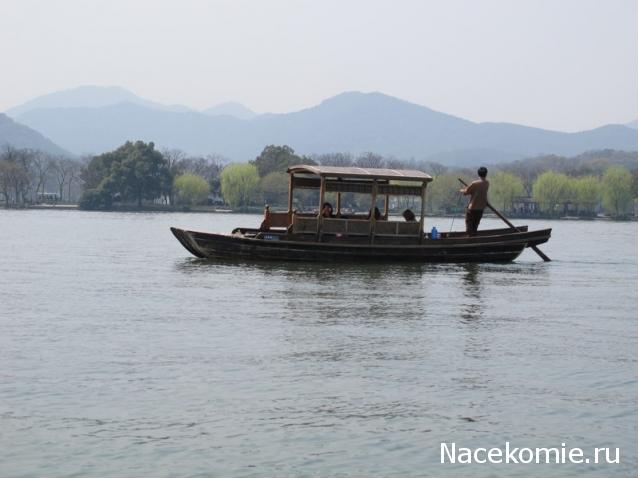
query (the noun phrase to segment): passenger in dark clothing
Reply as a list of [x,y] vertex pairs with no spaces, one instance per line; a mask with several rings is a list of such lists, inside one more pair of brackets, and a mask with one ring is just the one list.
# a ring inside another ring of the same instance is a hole
[[325,202],[322,207],[321,214],[322,217],[326,218],[330,218],[334,217],[332,205],[328,202]]
[[406,209],[402,214],[402,215],[406,222],[415,222],[416,220],[416,218],[414,212],[409,209]]
[[375,220],[380,220],[382,216],[381,215],[379,208],[375,206],[374,208],[370,210],[368,214],[367,219],[371,219],[372,213],[374,210],[374,216]]

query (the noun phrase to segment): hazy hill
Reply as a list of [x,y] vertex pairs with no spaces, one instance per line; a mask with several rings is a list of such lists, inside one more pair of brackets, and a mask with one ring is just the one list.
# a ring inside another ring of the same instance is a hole
[[589,174],[600,175],[610,166],[621,166],[633,171],[638,171],[638,151],[597,150],[586,152],[576,156],[570,157],[551,155],[541,156],[519,160],[513,162],[500,164],[499,167],[506,170],[512,170],[516,172],[527,171],[532,171],[538,173],[549,170],[566,173],[572,175],[580,176]]
[[151,140],[160,146],[172,147],[199,154],[216,153],[241,161],[253,158],[268,144],[288,144],[299,153],[352,152],[372,151],[385,155],[438,161],[445,164],[474,164],[478,162],[501,162],[544,154],[572,156],[594,149],[638,150],[638,131],[621,125],[612,125],[577,133],[563,133],[505,123],[475,123],[379,93],[365,93],[350,92],[333,97],[314,107],[292,113],[259,115],[250,120],[243,120],[228,116],[211,116],[203,113],[164,111],[129,102],[95,108],[37,108],[17,116],[20,121],[42,132],[64,147],[76,153],[105,151],[114,148],[129,139]]
[[229,152],[228,157],[240,157],[245,151],[239,134],[243,121],[238,119],[226,116],[210,116],[200,113],[180,113],[161,111],[130,103],[120,103],[100,108],[53,108],[33,110],[19,116],[21,121],[25,121],[33,127],[59,140],[74,152],[89,153],[99,153],[116,148],[128,140],[137,140],[152,141],[159,147],[179,148],[190,153],[204,154],[222,151]]
[[38,132],[24,125],[18,123],[0,112],[0,148],[9,145],[19,149],[23,148],[39,150],[55,154],[61,154],[68,155],[68,152],[58,146]]
[[[131,103],[162,111],[185,112],[195,112],[192,108],[181,105],[167,105],[142,98],[132,92],[121,87],[113,86],[109,87],[86,85],[40,96],[8,110],[6,114],[12,117],[16,117],[32,110],[47,108],[97,108],[124,103]],[[257,115],[242,104],[235,102],[225,102],[202,111],[202,113],[212,116],[227,115],[242,119],[249,119]]]
[[211,116],[219,116],[226,115],[241,119],[250,119],[256,116],[256,113],[240,103],[234,102],[225,102],[204,110],[201,112]]
[[626,126],[627,126],[631,128],[638,129],[638,120],[636,120],[634,121],[629,123],[628,122]]
[[28,111],[46,108],[69,108],[80,107],[97,108],[127,102],[141,105],[153,109],[181,112],[192,111],[188,107],[180,105],[166,105],[141,98],[130,91],[120,87],[114,86],[108,87],[87,85],[66,90],[55,92],[37,97],[23,104],[7,110],[6,114],[15,118]]

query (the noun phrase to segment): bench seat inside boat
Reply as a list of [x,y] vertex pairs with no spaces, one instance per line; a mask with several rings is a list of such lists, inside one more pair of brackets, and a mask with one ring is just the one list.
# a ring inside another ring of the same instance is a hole
[[[419,236],[419,223],[415,222],[383,221],[376,221],[373,226],[373,222],[367,219],[333,218],[323,218],[321,230],[321,234],[340,234],[350,236],[369,236],[374,229],[374,236]],[[318,230],[318,218],[314,217],[306,217],[295,214],[293,217],[293,233],[298,234],[316,234]]]

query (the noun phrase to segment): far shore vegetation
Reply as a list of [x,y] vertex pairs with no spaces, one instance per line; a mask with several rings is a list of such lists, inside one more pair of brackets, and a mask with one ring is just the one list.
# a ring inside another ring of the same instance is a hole
[[[108,153],[78,159],[52,155],[37,151],[4,147],[0,152],[0,203],[7,207],[30,207],[36,205],[76,205],[85,210],[230,210],[240,212],[257,212],[267,204],[275,208],[286,208],[288,181],[287,167],[297,164],[310,164],[422,170],[436,178],[429,186],[426,206],[429,214],[459,214],[466,203],[458,192],[460,186],[457,178],[474,180],[476,167],[468,168],[449,167],[428,161],[402,160],[369,152],[364,154],[332,153],[301,156],[288,146],[267,145],[255,159],[242,163],[232,163],[217,155],[190,156],[180,150],[157,150],[153,143],[128,142]],[[575,157],[543,156],[497,165],[489,165],[490,199],[495,207],[514,217],[567,217],[594,218],[602,215],[617,219],[636,218],[638,207],[638,152],[604,150],[588,152]],[[310,210],[317,207],[318,198],[311,192],[300,191],[295,197],[295,208]],[[354,194],[347,194],[341,199],[344,208],[367,209],[366,199]],[[415,206],[400,202],[393,205],[396,209]]]

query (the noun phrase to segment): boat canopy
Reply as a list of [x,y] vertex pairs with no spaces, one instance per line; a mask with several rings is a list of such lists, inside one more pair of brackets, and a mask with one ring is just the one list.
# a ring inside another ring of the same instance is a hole
[[288,168],[288,173],[293,174],[301,174],[303,173],[326,178],[348,179],[349,178],[357,179],[380,180],[396,180],[409,181],[430,182],[433,178],[426,173],[416,170],[391,169],[375,168],[343,167],[311,165],[296,165]]
[[[288,196],[288,209],[284,212],[272,212],[266,207],[264,223],[271,227],[292,227],[292,233],[305,233],[310,231],[319,238],[329,230],[340,234],[348,231],[355,227],[363,227],[359,233],[373,237],[377,231],[385,228],[381,223],[388,220],[390,196],[416,196],[420,198],[420,219],[418,223],[410,221],[402,226],[390,223],[388,231],[396,235],[403,234],[407,228],[410,235],[422,238],[424,229],[426,186],[433,178],[425,172],[414,170],[326,166],[310,165],[295,165],[288,168],[290,178]],[[366,216],[349,215],[348,219],[341,214],[342,193],[356,193],[370,195],[370,213]],[[298,189],[312,189],[319,190],[318,213],[307,216],[294,210],[293,203],[293,192]],[[336,217],[323,217],[321,213],[327,193],[334,193],[336,197]],[[372,213],[377,207],[377,200],[380,196],[384,198],[384,213]]]

